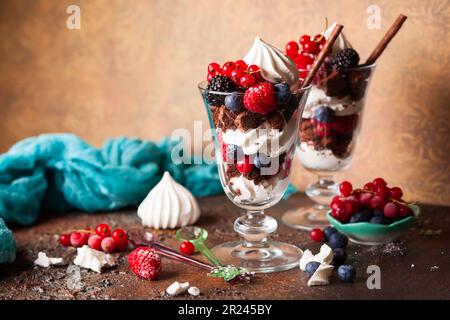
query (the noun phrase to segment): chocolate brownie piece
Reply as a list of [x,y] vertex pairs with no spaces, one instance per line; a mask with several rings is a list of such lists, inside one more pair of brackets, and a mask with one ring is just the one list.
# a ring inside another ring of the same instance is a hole
[[246,131],[250,129],[254,129],[258,127],[262,124],[262,117],[256,114],[246,110],[237,115],[237,116],[234,121],[234,125],[239,129],[243,131]]
[[368,82],[368,78],[370,77],[371,71],[370,69],[355,69],[350,72],[348,78],[348,84],[350,91],[351,96],[354,101],[358,101],[362,99],[364,97],[366,89]]
[[344,71],[333,70],[327,77],[321,80],[320,84],[324,87],[326,95],[333,97],[342,98],[350,94],[350,91],[347,79],[349,75]]
[[229,110],[223,106],[221,106],[220,111],[218,117],[221,124],[221,128],[234,130],[236,129],[235,121],[236,117],[237,117],[235,113]]
[[234,164],[230,164],[227,166],[226,173],[227,177],[230,179],[234,177],[240,176],[241,174],[238,170]]
[[253,181],[255,185],[260,184],[263,179],[262,174],[261,176],[259,168],[253,167],[251,171],[247,173],[244,174],[244,177],[249,180],[251,180]]
[[277,129],[281,131],[283,129],[285,122],[283,117],[279,112],[275,111],[270,114],[269,115],[267,121],[268,119],[268,122],[273,129]]
[[349,146],[351,144],[352,140],[352,135],[340,135],[336,136],[333,142],[330,146],[330,148],[334,155],[338,158],[346,158],[349,154],[350,153]]

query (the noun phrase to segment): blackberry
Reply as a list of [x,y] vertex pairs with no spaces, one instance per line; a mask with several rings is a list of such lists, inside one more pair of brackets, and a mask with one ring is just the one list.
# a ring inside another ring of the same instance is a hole
[[337,53],[331,63],[332,66],[337,69],[343,69],[355,67],[358,65],[360,59],[358,54],[354,49],[350,48],[347,48]]
[[[225,76],[219,75],[215,75],[207,85],[207,90],[211,91],[227,93],[236,91],[236,86],[233,81],[229,78]],[[207,102],[211,105],[215,106],[219,106],[223,105],[226,95],[224,94],[219,94],[207,93]]]

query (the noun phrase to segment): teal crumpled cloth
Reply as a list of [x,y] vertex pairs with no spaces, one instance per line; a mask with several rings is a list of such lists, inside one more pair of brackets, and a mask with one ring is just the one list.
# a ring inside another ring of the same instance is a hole
[[129,206],[137,206],[160,179],[165,171],[169,171],[174,179],[186,186],[194,195],[199,197],[223,193],[215,164],[173,164],[171,160],[171,151],[179,142],[165,139],[158,143],[121,137],[108,140],[100,149],[93,147],[72,134],[47,134],[23,140],[14,145],[8,152],[0,156],[0,215],[5,221],[23,225],[29,225],[35,222],[41,210],[63,212],[75,210],[90,212],[114,210]]
[[14,239],[13,234],[6,226],[3,219],[1,217],[0,219],[0,263],[5,263],[12,262],[15,260],[16,254],[16,243]]

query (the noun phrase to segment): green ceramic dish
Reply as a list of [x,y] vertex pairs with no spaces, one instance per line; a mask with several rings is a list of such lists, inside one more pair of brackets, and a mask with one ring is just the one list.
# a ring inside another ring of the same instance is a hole
[[409,206],[414,213],[414,217],[409,217],[393,223],[389,225],[383,225],[368,223],[369,222],[350,223],[344,224],[335,219],[331,216],[331,212],[328,212],[327,217],[328,221],[341,233],[346,235],[351,241],[359,244],[370,245],[379,245],[393,242],[397,239],[412,227],[417,217],[420,213],[420,207],[411,204]]

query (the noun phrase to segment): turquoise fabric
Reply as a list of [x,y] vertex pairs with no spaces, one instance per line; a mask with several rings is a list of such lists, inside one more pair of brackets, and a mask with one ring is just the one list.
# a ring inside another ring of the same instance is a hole
[[3,219],[0,218],[0,264],[3,263],[13,262],[15,260],[16,248],[16,244],[12,233],[6,226]]
[[0,156],[0,215],[5,221],[22,225],[30,225],[35,222],[41,209],[61,212],[75,210],[90,212],[115,210],[129,206],[137,206],[151,189],[160,179],[167,169],[175,179],[187,187],[194,195],[199,197],[223,193],[216,166],[203,163],[198,165],[181,164],[177,166],[171,162],[171,152],[178,142],[165,139],[158,143],[122,137],[108,140],[100,149],[93,147],[72,134],[48,134],[26,139],[17,143],[6,153]]

